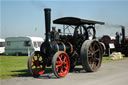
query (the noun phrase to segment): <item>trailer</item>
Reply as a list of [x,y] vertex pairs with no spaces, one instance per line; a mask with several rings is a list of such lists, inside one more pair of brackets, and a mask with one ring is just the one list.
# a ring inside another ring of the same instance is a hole
[[27,37],[9,37],[5,39],[5,53],[8,55],[18,55],[16,56],[21,55],[26,55],[32,53],[34,51],[40,51],[40,47],[43,41],[44,41],[43,38],[39,37],[29,37],[25,36]]
[[4,39],[0,39],[0,54],[4,54],[5,52],[5,40]]

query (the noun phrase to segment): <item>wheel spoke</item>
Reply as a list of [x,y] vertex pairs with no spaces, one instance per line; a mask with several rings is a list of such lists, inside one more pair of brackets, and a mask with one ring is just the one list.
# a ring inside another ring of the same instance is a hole
[[60,61],[56,61],[56,64],[59,65],[63,62]]
[[88,55],[91,55],[91,53],[92,52],[88,51]]
[[63,73],[63,68],[61,68],[61,73]]
[[41,69],[42,69],[40,64],[39,67]]
[[98,52],[100,52],[100,50],[98,48],[95,52],[94,50],[94,54]]
[[63,63],[66,64],[67,64],[66,59],[66,57],[64,57]]
[[57,67],[56,68],[63,66],[60,64],[55,66]]
[[34,63],[34,61],[31,61],[31,63]]
[[62,64],[62,60],[60,56],[59,59]]
[[96,67],[96,62],[94,62],[92,66],[92,69],[95,69]]
[[37,60],[39,60],[40,56],[41,55],[37,54]]
[[92,60],[89,65],[91,68],[93,64]]
[[94,51],[96,47],[96,43],[93,43],[92,48],[93,46],[93,51]]
[[88,57],[89,58],[93,57],[91,52],[90,54],[89,52]]
[[68,66],[63,67],[65,68],[66,71],[68,68]]
[[100,59],[99,58],[95,58],[95,61],[100,61]]
[[56,72],[58,73],[58,68],[56,68]]
[[35,66],[35,70],[37,70],[37,66]]
[[90,57],[88,62],[90,63],[88,64],[92,64],[93,63],[93,59],[94,58]]
[[65,62],[66,58],[65,56],[63,61]]
[[31,71],[35,74],[36,74],[36,70],[34,69]]
[[34,55],[33,57],[34,62],[35,60]]
[[61,60],[62,58],[62,56],[64,55],[60,55]]
[[93,52],[93,47],[91,45],[89,48],[90,53],[91,52]]
[[36,65],[33,65],[35,64],[31,65],[31,68]]

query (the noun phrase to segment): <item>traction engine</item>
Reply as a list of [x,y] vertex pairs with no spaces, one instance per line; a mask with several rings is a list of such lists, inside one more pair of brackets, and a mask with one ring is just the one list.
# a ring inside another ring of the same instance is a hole
[[65,17],[59,18],[53,21],[54,24],[63,25],[63,32],[61,32],[61,29],[58,29],[58,31],[56,31],[56,27],[52,27],[52,31],[51,28],[51,10],[50,8],[46,8],[44,9],[45,17],[45,36],[46,36],[45,40],[42,44],[40,48],[40,51],[32,53],[28,60],[28,68],[30,72],[33,76],[39,76],[44,73],[46,67],[52,66],[53,73],[54,73],[57,78],[64,77],[66,76],[69,71],[71,71],[72,72],[75,66],[78,65],[82,65],[84,70],[85,70],[88,72],[94,72],[98,70],[101,65],[103,52],[102,51],[103,49],[100,42],[99,42],[95,39],[96,37],[95,24],[99,24],[103,25],[104,23],[105,22],[101,22],[95,21],[82,19],[74,17]]

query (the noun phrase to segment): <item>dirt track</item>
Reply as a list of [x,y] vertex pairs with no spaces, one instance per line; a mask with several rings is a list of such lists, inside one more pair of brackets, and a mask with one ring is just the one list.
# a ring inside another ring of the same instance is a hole
[[74,73],[69,73],[65,78],[57,79],[56,78],[53,74],[54,73],[45,74],[38,78],[28,77],[20,77],[9,79],[4,80],[0,80],[0,85],[128,85],[128,60],[123,60],[121,61],[116,61],[107,63],[103,63],[101,68],[100,68],[98,72],[91,73],[87,73],[84,71],[82,69],[79,73],[79,71],[72,72]]

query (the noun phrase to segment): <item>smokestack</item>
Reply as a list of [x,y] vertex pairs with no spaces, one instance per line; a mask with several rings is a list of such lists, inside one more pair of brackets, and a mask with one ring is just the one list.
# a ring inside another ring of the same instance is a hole
[[122,32],[122,43],[126,42],[125,41],[125,27],[123,26],[121,26]]
[[45,32],[46,40],[45,41],[49,42],[50,40],[50,31],[51,25],[50,27],[51,23],[51,9],[50,8],[46,8],[44,9],[45,15]]

